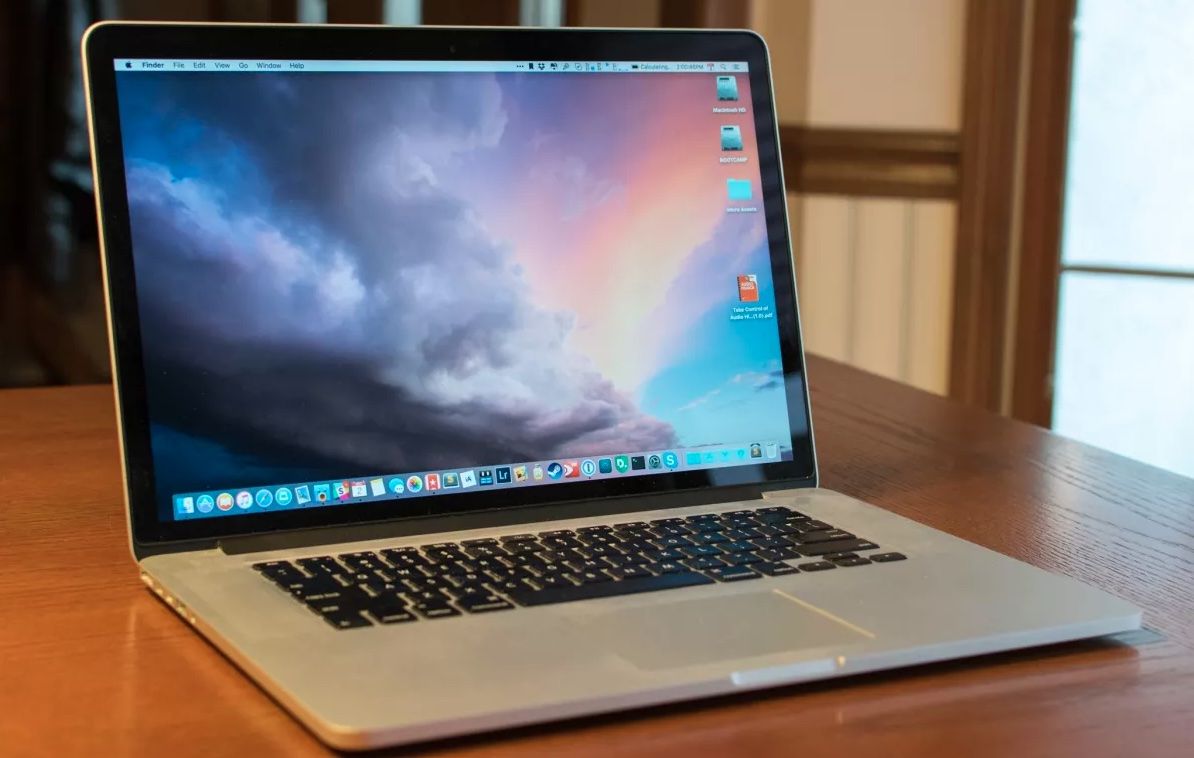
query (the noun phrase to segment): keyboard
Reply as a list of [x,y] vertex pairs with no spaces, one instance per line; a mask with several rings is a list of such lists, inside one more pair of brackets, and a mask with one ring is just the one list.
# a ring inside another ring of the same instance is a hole
[[877,544],[783,506],[744,510],[474,539],[254,564],[253,569],[339,630],[502,611],[528,607],[836,569],[905,560],[905,554],[881,551]]

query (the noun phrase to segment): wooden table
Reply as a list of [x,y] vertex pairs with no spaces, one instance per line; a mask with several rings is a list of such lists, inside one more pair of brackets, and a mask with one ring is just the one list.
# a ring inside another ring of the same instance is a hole
[[[671,754],[869,756],[943,754],[1194,755],[1194,481],[1147,466],[824,360],[809,362],[824,484],[990,548],[1102,587],[1145,608],[1145,625],[1159,633],[1122,641],[1094,641],[582,721],[435,744],[434,752],[520,756]],[[110,390],[105,387],[0,391],[0,755],[300,755],[324,752],[313,738],[141,586],[128,552]]]

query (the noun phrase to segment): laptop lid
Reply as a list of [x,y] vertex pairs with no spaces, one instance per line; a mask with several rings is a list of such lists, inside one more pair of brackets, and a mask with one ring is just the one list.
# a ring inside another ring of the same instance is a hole
[[750,32],[424,29],[103,24],[90,30],[84,48],[128,503],[134,546],[550,503],[752,485],[812,486],[816,474],[774,112],[764,43]]

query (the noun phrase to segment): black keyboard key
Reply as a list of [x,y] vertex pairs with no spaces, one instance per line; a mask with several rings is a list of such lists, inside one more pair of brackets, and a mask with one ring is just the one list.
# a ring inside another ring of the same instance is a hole
[[618,580],[624,580],[630,578],[637,578],[653,576],[654,574],[642,566],[636,565],[626,566],[626,567],[606,569],[606,573]]
[[320,556],[318,557],[303,558],[297,560],[296,564],[306,572],[313,575],[324,574],[331,576],[348,573],[347,569],[342,566],[338,563],[330,556]]
[[356,572],[369,572],[388,569],[389,567],[376,553],[370,552],[357,552],[353,553],[349,553],[338,556],[341,563]]
[[678,549],[674,549],[658,550],[649,548],[638,554],[646,559],[654,562],[663,561],[673,561],[680,560],[687,557],[685,553]]
[[325,573],[316,576],[305,578],[299,583],[287,587],[288,591],[298,599],[304,601],[329,597],[340,597],[346,588]]
[[850,552],[840,552],[836,553],[831,553],[823,555],[822,558],[826,560],[838,561],[841,560],[858,557],[856,553]]
[[609,566],[606,562],[598,560],[573,560],[565,563],[565,566],[575,572],[597,572],[601,571]]
[[485,592],[476,592],[456,598],[456,605],[470,613],[481,613],[511,609],[515,607],[508,600],[498,595]]
[[423,556],[414,548],[400,548],[381,551],[381,555],[384,560],[392,566],[396,568],[415,568],[428,563],[427,559]]
[[688,557],[693,557],[716,556],[722,553],[717,547],[707,546],[692,546],[679,549],[681,553]]
[[569,587],[553,587],[535,591],[515,592],[509,593],[510,598],[519,605],[532,606],[593,599],[707,584],[712,584],[714,580],[695,572],[678,572],[656,576]]
[[896,552],[889,552],[885,553],[873,554],[866,556],[873,562],[880,562],[878,563],[901,561],[907,558],[904,554]]
[[372,626],[372,623],[367,619],[357,610],[350,610],[342,611],[338,610],[319,614],[327,623],[338,629],[347,629],[367,627]]
[[528,533],[522,533],[520,534],[508,535],[500,537],[499,541],[504,544],[523,542],[532,542],[536,541],[536,536]]
[[717,568],[725,567],[726,563],[715,557],[706,556],[702,557],[690,558],[680,562],[689,568],[695,570],[707,570]]
[[413,610],[423,617],[430,619],[443,618],[462,615],[460,611],[453,607],[444,600],[415,601],[411,606]]
[[574,587],[577,583],[568,578],[563,574],[557,575],[547,575],[531,579],[530,582],[539,588],[561,588]]
[[800,554],[791,548],[781,548],[783,549],[765,550],[757,550],[753,553],[758,556],[766,562],[775,562],[799,558]]
[[688,568],[677,562],[668,561],[650,564],[646,567],[649,571],[655,574],[670,574],[688,571]]
[[698,545],[711,545],[728,542],[730,540],[724,534],[718,531],[700,532],[690,538],[691,542]]
[[849,558],[837,560],[835,562],[838,566],[849,567],[867,565],[871,563],[871,561],[863,557],[852,557],[854,558]]
[[793,513],[791,509],[784,506],[770,506],[759,509],[754,513],[762,515],[768,515],[781,514],[785,515]]
[[287,561],[271,561],[253,564],[251,568],[276,581],[303,576],[302,572],[296,567]]
[[862,550],[876,549],[880,546],[865,540],[855,539],[845,539],[833,541],[799,545],[796,549],[803,555],[811,557],[818,557],[834,553],[849,552],[856,552]]
[[836,541],[847,539],[853,539],[855,536],[851,533],[840,530],[825,530],[805,533],[800,535],[798,539],[801,544],[811,544]]
[[753,551],[756,547],[751,541],[736,541],[728,542],[717,545],[717,548],[723,553],[737,553]]
[[733,541],[755,539],[763,536],[754,528],[736,528],[729,528],[723,532],[727,538]]
[[836,568],[836,564],[828,561],[816,561],[798,565],[800,569],[807,572],[813,572],[827,570]]
[[621,555],[620,551],[616,550],[612,547],[601,544],[595,544],[582,548],[575,551],[582,556],[590,559],[606,557],[613,555]]
[[612,577],[602,570],[597,570],[593,571],[577,571],[569,574],[565,574],[565,577],[578,584],[592,584],[612,581]]
[[799,573],[799,569],[795,566],[780,562],[765,562],[752,565],[751,568],[763,574],[770,576],[780,576]]
[[478,538],[474,539],[462,540],[460,544],[465,548],[486,546],[495,547],[499,545],[497,538]]
[[649,541],[656,547],[660,549],[666,549],[681,548],[693,546],[693,542],[687,538],[682,536],[668,536],[666,537],[658,537]]
[[393,596],[385,596],[372,599],[366,604],[365,611],[368,616],[378,622],[384,624],[401,623],[418,620],[415,616],[401,599]]
[[762,576],[751,568],[744,566],[728,566],[723,568],[714,568],[704,572],[718,581],[729,582],[760,578]]
[[720,559],[727,564],[731,566],[746,565],[761,562],[761,558],[749,552],[734,553],[721,556]]

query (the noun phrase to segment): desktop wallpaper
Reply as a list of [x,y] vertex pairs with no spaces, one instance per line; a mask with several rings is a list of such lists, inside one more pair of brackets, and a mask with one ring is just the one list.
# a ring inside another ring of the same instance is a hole
[[[747,75],[738,75],[739,103],[718,102],[713,74],[337,73],[118,73],[118,94],[158,494],[204,489],[754,441],[790,439]],[[742,150],[722,151],[720,130],[726,124],[740,126]],[[728,200],[729,179],[750,181],[752,201]],[[758,302],[742,302],[742,276],[755,276]],[[746,113],[714,114],[713,107],[740,104]],[[722,163],[722,155],[745,156],[746,163]],[[728,207],[756,207],[759,212],[727,213]]]

